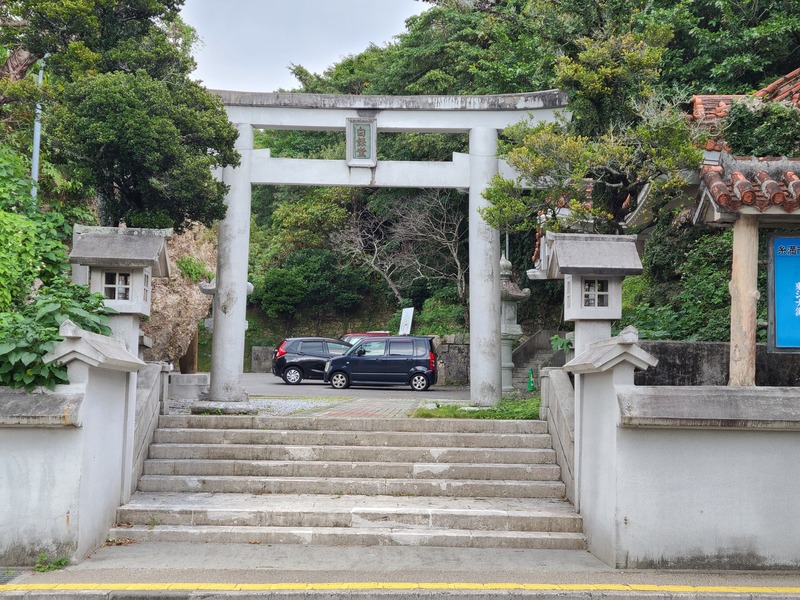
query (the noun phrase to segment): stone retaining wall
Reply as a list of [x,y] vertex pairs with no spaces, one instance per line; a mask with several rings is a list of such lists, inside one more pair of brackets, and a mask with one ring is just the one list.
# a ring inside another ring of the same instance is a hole
[[[658,365],[645,371],[638,371],[635,376],[635,385],[662,386],[678,386],[697,385],[704,386],[727,385],[729,369],[729,343],[719,342],[650,341],[641,340],[638,345],[660,360]],[[757,346],[756,379],[756,386],[773,387],[795,386],[800,383],[800,354],[768,353],[765,345]]]
[[470,347],[468,334],[451,334],[434,339],[435,347],[438,358],[438,385],[468,385],[470,377]]

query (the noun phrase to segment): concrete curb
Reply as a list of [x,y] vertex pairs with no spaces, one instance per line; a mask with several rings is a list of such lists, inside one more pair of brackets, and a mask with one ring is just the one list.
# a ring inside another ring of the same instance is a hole
[[361,583],[282,583],[265,584],[161,583],[117,584],[25,584],[0,586],[0,594],[28,598],[58,598],[63,600],[95,598],[132,599],[155,598],[211,600],[217,598],[261,598],[298,600],[304,598],[322,598],[333,600],[359,598],[404,599],[442,597],[476,600],[515,597],[543,600],[555,599],[610,600],[635,598],[645,600],[699,600],[723,596],[733,600],[796,600],[800,595],[800,587],[789,588],[614,584],[559,584],[477,583],[438,583],[365,582]]

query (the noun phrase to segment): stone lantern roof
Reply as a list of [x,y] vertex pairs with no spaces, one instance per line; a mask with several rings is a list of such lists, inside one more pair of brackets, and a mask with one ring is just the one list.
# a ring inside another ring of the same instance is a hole
[[530,279],[560,279],[567,275],[599,275],[620,276],[641,274],[643,268],[636,245],[636,236],[565,233],[554,233],[548,231],[543,241],[541,267],[527,271]]
[[168,277],[170,273],[166,244],[166,238],[171,236],[173,232],[169,229],[118,228],[75,225],[73,232],[73,246],[70,256],[70,261],[78,265],[108,267],[139,268],[151,267],[153,277]]

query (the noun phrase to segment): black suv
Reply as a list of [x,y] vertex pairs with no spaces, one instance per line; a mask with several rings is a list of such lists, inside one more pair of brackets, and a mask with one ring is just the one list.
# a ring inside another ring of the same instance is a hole
[[340,356],[350,349],[351,344],[338,339],[314,337],[304,337],[302,338],[289,338],[283,341],[273,352],[272,363],[272,371],[274,375],[281,377],[288,384],[298,384],[304,379],[323,379],[325,362],[333,356]]
[[331,384],[334,388],[343,389],[351,385],[410,385],[415,391],[424,391],[437,382],[437,359],[431,338],[406,336],[365,337],[347,351],[345,355],[331,358],[325,368],[324,381]]

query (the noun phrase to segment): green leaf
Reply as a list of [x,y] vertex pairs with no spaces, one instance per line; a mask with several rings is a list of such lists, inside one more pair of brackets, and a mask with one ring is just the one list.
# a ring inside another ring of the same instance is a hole
[[20,360],[24,366],[28,366],[40,357],[36,354],[28,352],[21,355]]

